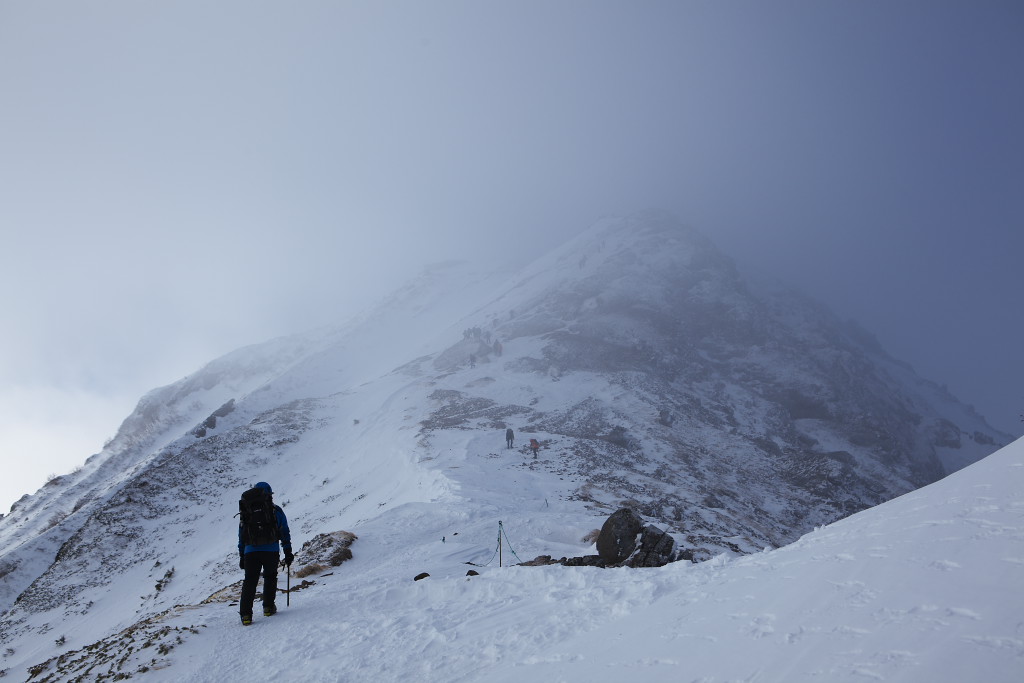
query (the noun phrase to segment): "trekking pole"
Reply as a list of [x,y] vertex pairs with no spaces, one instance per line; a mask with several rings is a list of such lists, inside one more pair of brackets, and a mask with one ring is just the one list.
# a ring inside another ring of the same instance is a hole
[[290,565],[286,565],[287,574],[286,585],[286,606],[290,607]]

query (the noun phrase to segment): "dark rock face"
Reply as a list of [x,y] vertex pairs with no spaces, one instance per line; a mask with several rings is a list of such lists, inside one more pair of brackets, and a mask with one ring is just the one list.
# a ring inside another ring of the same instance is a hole
[[602,528],[596,544],[599,556],[609,564],[617,564],[625,561],[632,555],[637,546],[637,538],[643,528],[643,520],[636,512],[628,508],[622,508],[614,513],[607,519]]
[[198,438],[205,437],[208,429],[215,429],[217,425],[217,417],[225,417],[233,412],[235,407],[235,399],[231,399],[222,405],[210,415],[201,423],[194,428],[191,433]]
[[626,566],[635,567],[656,567],[663,566],[678,559],[675,540],[666,532],[652,525],[648,525],[642,528],[640,545],[625,562]]
[[[658,567],[680,559],[693,559],[678,552],[675,539],[665,531],[653,525],[645,525],[639,514],[630,508],[622,508],[609,516],[602,528],[597,540],[598,555],[562,559],[559,563],[565,566],[628,567]],[[541,556],[526,565],[537,565],[554,563],[549,556]]]

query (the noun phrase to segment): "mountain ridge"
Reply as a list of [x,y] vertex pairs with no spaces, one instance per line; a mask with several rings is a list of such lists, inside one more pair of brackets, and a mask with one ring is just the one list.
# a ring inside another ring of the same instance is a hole
[[[239,349],[175,384],[148,393],[101,454],[24,501],[0,521],[3,644],[105,614],[100,630],[126,628],[175,604],[196,603],[195,589],[171,583],[119,610],[109,606],[115,584],[157,584],[168,565],[198,577],[211,595],[238,570],[222,522],[231,518],[238,490],[258,479],[274,480],[300,537],[341,527],[355,531],[392,509],[435,504],[452,516],[461,505],[474,508],[473,516],[524,508],[561,519],[581,537],[611,510],[626,505],[669,530],[698,559],[785,545],[817,527],[929,483],[1010,441],[973,413],[812,302],[754,293],[712,242],[663,213],[648,212],[622,219],[607,219],[510,278],[447,264],[428,271],[367,314],[346,325]],[[516,502],[462,500],[463,473],[472,469],[482,481],[489,470],[524,480]],[[503,452],[503,431],[509,425],[544,444],[537,462],[518,450]],[[534,522],[529,547],[540,551],[573,546],[547,522]]]

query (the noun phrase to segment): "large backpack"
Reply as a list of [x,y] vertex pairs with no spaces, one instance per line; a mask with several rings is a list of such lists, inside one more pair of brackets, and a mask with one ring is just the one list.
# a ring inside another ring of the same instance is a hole
[[255,487],[244,492],[239,502],[240,523],[242,527],[242,536],[246,544],[254,546],[271,544],[279,541],[280,535],[271,494],[262,488]]

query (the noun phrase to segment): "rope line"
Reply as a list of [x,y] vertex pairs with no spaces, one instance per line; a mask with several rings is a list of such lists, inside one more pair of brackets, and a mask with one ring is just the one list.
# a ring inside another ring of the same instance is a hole
[[508,538],[507,534],[504,530],[503,523],[499,520],[499,533],[496,547],[492,556],[486,563],[481,564],[467,561],[463,564],[479,567],[485,567],[491,564],[494,558],[498,555],[501,548],[502,537],[504,537],[505,541],[508,546],[510,551],[515,558],[521,563],[523,562],[519,557],[513,548],[511,542]]
[[[489,559],[487,563],[481,564],[476,563],[472,562],[465,562],[465,564],[473,566],[482,567],[488,566],[493,560],[495,556],[497,556],[499,549],[497,545],[491,558]],[[500,544],[500,536],[499,538],[499,546]]]
[[505,542],[509,544],[509,552],[511,552],[519,562],[522,565],[522,559],[517,555],[516,555],[514,550],[512,550],[512,543],[509,539],[508,533],[505,533],[504,527],[502,530],[502,534],[505,538]]
[[509,549],[519,562],[522,563],[521,559],[515,552],[510,541],[507,536],[507,534],[504,530],[503,526],[501,522],[499,522],[499,529],[500,535],[503,535],[509,547]]

